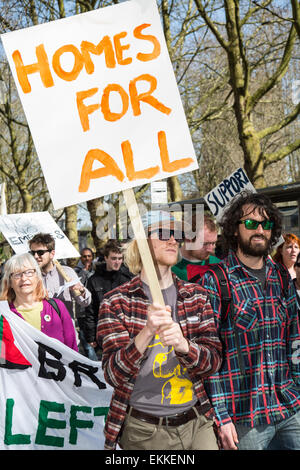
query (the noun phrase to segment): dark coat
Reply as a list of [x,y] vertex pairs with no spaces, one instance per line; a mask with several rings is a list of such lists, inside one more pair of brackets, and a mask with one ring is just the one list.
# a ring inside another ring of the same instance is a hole
[[106,268],[106,262],[96,265],[95,273],[88,279],[86,287],[91,292],[92,298],[91,304],[85,309],[85,314],[83,322],[83,328],[86,340],[90,343],[96,341],[96,332],[98,317],[99,307],[104,295],[116,287],[129,281],[133,276],[126,266],[122,265],[118,271],[107,271]]

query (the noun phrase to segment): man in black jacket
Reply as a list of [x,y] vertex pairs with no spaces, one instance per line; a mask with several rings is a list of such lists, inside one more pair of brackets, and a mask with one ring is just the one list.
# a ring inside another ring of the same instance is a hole
[[109,240],[104,247],[103,252],[104,258],[104,262],[96,265],[95,272],[87,281],[87,289],[91,292],[92,300],[89,306],[85,310],[84,327],[85,337],[87,341],[91,346],[96,347],[96,332],[98,317],[99,307],[105,293],[109,292],[116,287],[130,280],[133,276],[125,265],[123,265],[123,256],[120,242],[113,240]]

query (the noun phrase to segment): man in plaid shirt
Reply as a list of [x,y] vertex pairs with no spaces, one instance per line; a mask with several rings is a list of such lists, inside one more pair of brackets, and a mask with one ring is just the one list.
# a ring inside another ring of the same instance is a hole
[[97,336],[102,342],[103,350],[102,362],[106,381],[113,387],[114,391],[105,427],[105,449],[115,449],[117,442],[125,450],[167,450],[218,449],[217,443],[213,427],[213,410],[204,389],[203,378],[215,373],[221,365],[221,344],[216,333],[212,309],[205,291],[201,286],[177,279],[170,269],[177,262],[179,242],[182,237],[181,223],[179,236],[177,224],[168,212],[152,211],[144,216],[144,223],[152,256],[157,269],[160,286],[166,306],[153,304],[148,282],[135,239],[130,242],[124,254],[124,260],[132,273],[137,274],[133,279],[106,294],[100,307]]
[[278,210],[267,197],[254,193],[244,192],[235,197],[224,214],[221,223],[224,248],[228,255],[221,264],[228,276],[232,299],[232,310],[221,319],[221,302],[217,279],[212,272],[207,272],[200,282],[208,290],[215,317],[217,328],[223,344],[223,364],[218,373],[211,376],[206,382],[206,390],[213,404],[219,429],[219,439],[223,449],[262,450],[269,448],[300,449],[300,334],[295,291],[292,280],[289,278],[288,290],[284,295],[278,266],[268,255],[272,248],[278,242],[281,232],[281,217]]

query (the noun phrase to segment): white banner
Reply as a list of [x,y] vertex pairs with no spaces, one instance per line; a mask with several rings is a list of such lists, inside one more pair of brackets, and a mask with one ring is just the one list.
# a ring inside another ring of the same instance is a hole
[[0,450],[100,450],[104,448],[104,437],[103,430],[105,417],[108,411],[113,388],[105,383],[100,362],[92,361],[69,348],[59,341],[48,337],[27,323],[9,310],[7,302],[0,302],[0,347],[1,351],[0,362],[0,404],[1,408],[0,419]]
[[1,36],[3,44],[29,125],[51,197],[55,209],[71,205],[168,177],[198,169],[198,164],[165,40],[156,0],[132,0],[115,5],[5,34]]
[[79,253],[66,236],[48,212],[37,212],[33,213],[11,214],[0,216],[0,230],[7,241],[16,254],[24,253],[29,251],[28,241],[36,234],[41,232],[51,234],[55,241],[55,259],[74,258],[80,257]]

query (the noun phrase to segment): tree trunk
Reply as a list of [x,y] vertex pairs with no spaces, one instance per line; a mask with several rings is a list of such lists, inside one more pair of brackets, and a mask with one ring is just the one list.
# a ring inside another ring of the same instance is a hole
[[172,202],[179,201],[183,200],[183,196],[181,186],[180,184],[177,176],[171,176],[173,177],[169,177],[167,181],[168,182],[169,196],[169,202]]
[[23,206],[23,212],[28,213],[32,212],[32,196],[25,185],[24,190],[21,185],[20,187],[20,192],[22,196]]
[[[65,233],[66,235],[77,250],[79,249],[78,237],[77,224],[77,205],[73,205],[65,208],[65,215],[66,219],[65,228]],[[67,264],[72,267],[75,267],[79,259],[75,258],[69,258]]]
[[87,207],[90,214],[90,216],[92,224],[92,228],[91,233],[95,248],[97,254],[97,252],[99,252],[103,245],[103,240],[100,239],[97,235],[97,226],[103,216],[101,216],[97,215],[97,211],[99,206],[103,203],[103,198],[98,198],[91,200],[87,201]]

